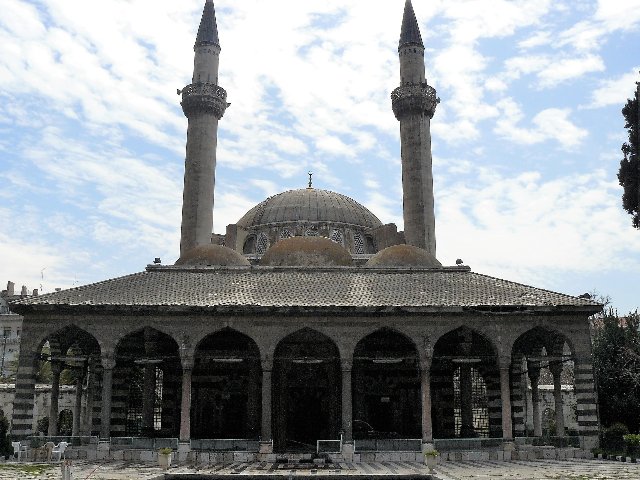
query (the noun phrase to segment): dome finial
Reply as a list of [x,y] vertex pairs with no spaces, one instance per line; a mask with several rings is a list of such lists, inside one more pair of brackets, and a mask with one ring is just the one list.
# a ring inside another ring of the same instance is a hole
[[308,174],[309,178],[308,189],[312,189],[312,180],[313,172],[309,171]]

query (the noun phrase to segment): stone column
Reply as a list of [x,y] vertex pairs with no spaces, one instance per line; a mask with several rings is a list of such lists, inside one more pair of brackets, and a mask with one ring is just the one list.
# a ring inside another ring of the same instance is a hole
[[53,361],[52,359],[51,364],[52,378],[50,406],[49,413],[48,436],[57,436],[58,432],[59,388],[60,376],[62,369],[62,364],[58,361]]
[[29,324],[24,321],[23,328],[23,334],[19,351],[18,362],[18,366],[16,376],[16,392],[13,405],[13,420],[11,426],[11,436],[16,440],[25,438],[30,435],[34,435],[33,428],[34,404],[37,365],[39,353],[36,353],[36,346],[32,345],[28,339],[30,339]]
[[500,357],[499,362],[501,391],[502,419],[503,441],[510,444],[513,440],[512,428],[511,407],[510,382],[510,357]]
[[82,431],[84,435],[91,435],[93,419],[93,407],[96,371],[96,367],[92,362],[87,367],[87,387],[85,393],[86,397],[85,402]]
[[81,420],[82,408],[83,386],[83,370],[80,370],[76,381],[75,404],[74,403],[73,417],[72,436],[80,436]]
[[343,438],[344,442],[350,443],[353,441],[352,420],[352,362],[344,359],[341,363],[342,379],[342,424]]
[[260,379],[261,371],[259,362],[256,360],[250,360],[249,365],[247,393],[247,430],[250,439],[257,436],[260,428],[258,417],[258,409],[260,394]]
[[556,428],[556,436],[561,437],[565,437],[564,416],[562,388],[562,380],[561,378],[563,367],[562,361],[558,361],[554,362],[550,362],[549,367],[553,376],[554,388],[555,414]]
[[540,403],[539,388],[540,365],[539,361],[533,361],[529,360],[527,364],[527,369],[529,378],[531,385],[532,411],[534,434],[535,437],[542,437]]
[[103,372],[102,377],[102,394],[101,411],[100,434],[100,439],[106,440],[110,439],[111,423],[112,387],[113,383],[113,370],[115,366],[115,359],[111,356],[103,356],[102,359]]
[[180,433],[180,442],[186,443],[190,441],[191,400],[192,380],[193,366],[193,361],[187,360],[183,362],[182,383],[181,412]]
[[421,386],[422,408],[422,436],[423,450],[433,450],[433,428],[432,423],[431,392],[430,385],[431,387],[430,373],[432,361],[432,358],[428,357],[421,360]]
[[270,359],[262,359],[262,413],[261,436],[262,442],[271,442],[273,438],[272,433],[272,377],[273,361]]

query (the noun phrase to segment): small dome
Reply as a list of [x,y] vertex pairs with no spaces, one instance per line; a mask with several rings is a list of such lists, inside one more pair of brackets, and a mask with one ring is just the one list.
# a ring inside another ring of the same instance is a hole
[[331,266],[352,266],[352,258],[348,251],[336,243],[324,237],[292,237],[280,241],[270,247],[262,258],[260,264],[267,266],[301,266],[308,267]]
[[368,209],[351,198],[335,192],[312,188],[286,191],[268,198],[251,209],[237,222],[238,226],[249,228],[262,225],[297,223],[302,221],[313,222],[325,222],[337,224],[346,224],[373,229],[382,225],[381,221]]
[[414,246],[403,244],[399,244],[388,247],[377,253],[367,261],[365,267],[415,267],[438,268],[442,265],[436,258],[425,250]]
[[191,249],[184,254],[176,261],[175,265],[182,266],[249,266],[250,262],[239,253],[227,247],[213,244],[200,245]]

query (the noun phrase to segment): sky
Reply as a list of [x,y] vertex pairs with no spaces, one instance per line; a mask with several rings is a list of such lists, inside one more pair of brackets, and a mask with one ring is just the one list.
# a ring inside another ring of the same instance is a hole
[[[617,173],[626,132],[620,111],[640,80],[640,0],[413,0],[426,49],[425,58],[428,81],[442,100],[431,123],[436,214],[437,257],[448,266],[461,258],[473,271],[573,295],[594,292],[609,297],[621,315],[640,307],[640,235],[622,208]],[[191,81],[193,48],[204,0],[2,0],[0,11],[0,280],[49,292],[141,271],[157,256],[170,265],[178,258],[186,127],[177,92]],[[306,185],[308,171],[314,171],[314,186],[347,194],[373,211],[382,222],[402,225],[399,128],[391,109],[390,92],[400,83],[397,50],[404,0],[219,0],[215,2],[221,47],[219,82],[232,104],[219,124],[214,219],[214,232],[219,233],[267,196]]]

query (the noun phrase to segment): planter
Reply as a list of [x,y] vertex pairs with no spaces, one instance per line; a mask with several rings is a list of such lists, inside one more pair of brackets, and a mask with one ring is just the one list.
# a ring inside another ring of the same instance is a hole
[[159,453],[158,456],[158,462],[160,467],[166,470],[170,467],[171,464],[172,454],[165,454]]
[[429,469],[431,473],[433,472],[435,467],[437,464],[437,457],[432,455],[425,455],[425,463]]

